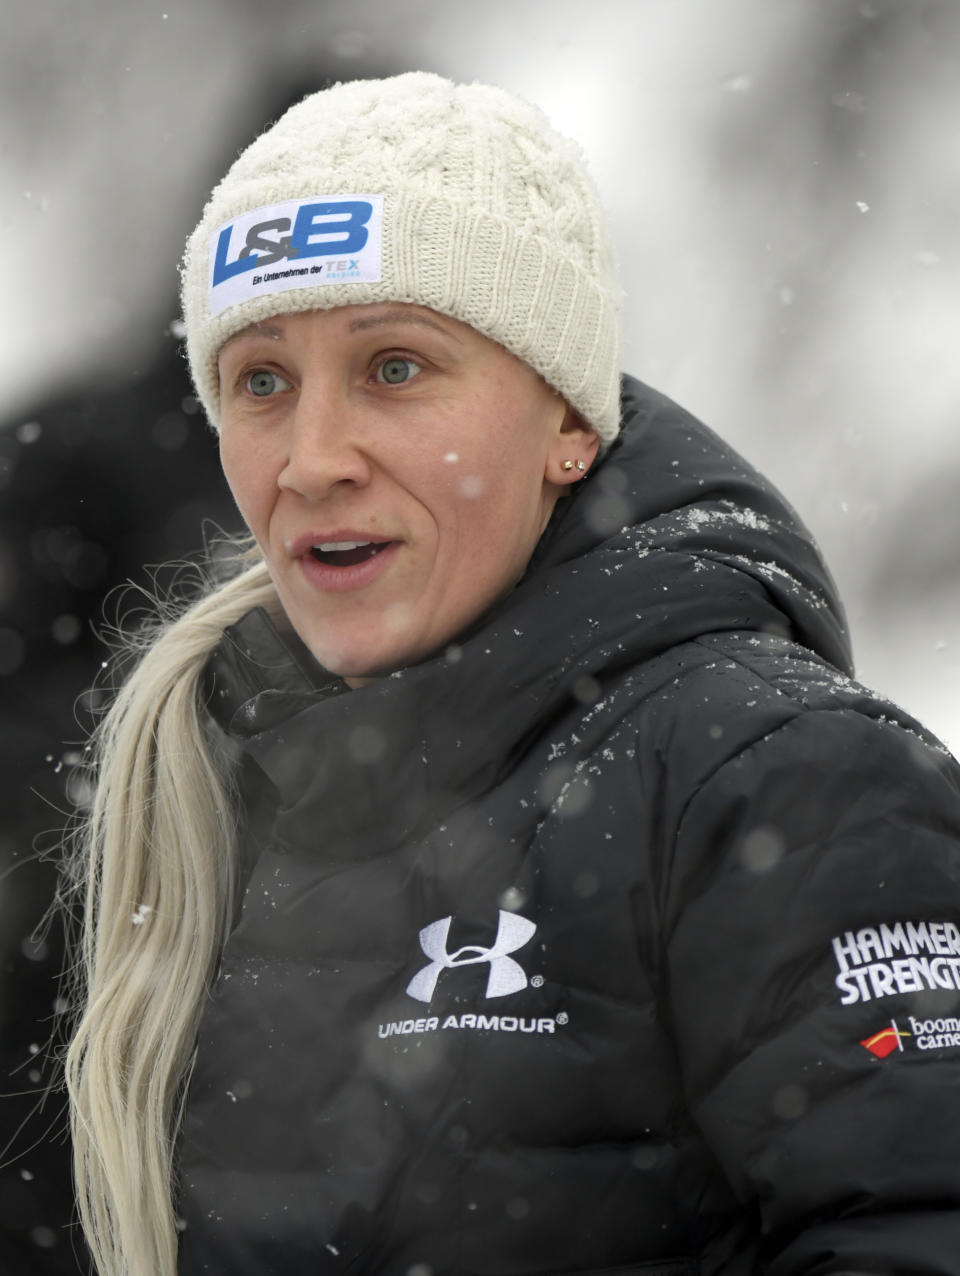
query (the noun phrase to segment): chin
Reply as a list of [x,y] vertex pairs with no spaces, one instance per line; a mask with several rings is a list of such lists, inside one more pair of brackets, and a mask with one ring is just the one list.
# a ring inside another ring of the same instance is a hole
[[325,669],[343,679],[351,686],[358,686],[396,672],[425,658],[411,649],[370,652],[358,655],[356,648],[333,647],[328,640],[321,643],[305,642],[312,654]]
[[[426,636],[412,633],[403,634],[396,632],[407,617],[398,614],[399,609],[394,609],[386,618],[378,617],[379,626],[388,630],[387,634],[371,635],[369,625],[366,633],[331,635],[328,631],[318,635],[316,641],[311,641],[311,636],[301,633],[302,640],[323,667],[351,684],[360,680],[368,681],[391,674],[425,660],[444,647],[443,641],[427,641]],[[371,643],[371,637],[381,639]]]

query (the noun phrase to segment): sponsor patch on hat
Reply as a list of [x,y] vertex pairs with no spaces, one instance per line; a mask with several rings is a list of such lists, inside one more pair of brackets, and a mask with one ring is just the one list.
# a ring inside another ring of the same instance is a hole
[[251,210],[218,227],[210,236],[209,309],[212,316],[257,296],[300,288],[350,283],[373,283],[381,281],[381,255],[383,195],[318,195],[295,199]]

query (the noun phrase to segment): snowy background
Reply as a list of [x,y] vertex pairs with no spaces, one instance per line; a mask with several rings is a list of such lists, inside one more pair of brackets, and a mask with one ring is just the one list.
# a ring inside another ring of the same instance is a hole
[[[848,605],[860,677],[912,711],[960,752],[960,74],[960,4],[950,0],[298,0],[34,0],[6,13],[0,52],[0,234],[4,243],[0,431],[0,686],[7,715],[0,858],[2,1076],[28,1096],[43,1080],[32,1060],[47,1032],[58,945],[30,935],[52,887],[52,872],[29,860],[37,831],[58,825],[71,702],[90,681],[100,657],[88,637],[105,592],[141,566],[200,545],[203,515],[230,513],[214,474],[213,445],[192,405],[176,342],[176,261],[211,187],[237,151],[294,97],[335,80],[421,69],[498,83],[530,97],[583,146],[612,218],[626,286],[626,368],[693,409],[779,484],[818,537]],[[0,1264],[22,1244],[31,1273],[74,1271],[64,1224],[70,1206],[63,1167],[39,1163],[45,1130],[32,1130],[39,1150],[16,1156],[0,1187]]]
[[175,262],[212,181],[287,95],[335,79],[421,68],[499,83],[532,98],[583,145],[614,222],[627,290],[626,366],[701,415],[777,481],[819,537],[849,609],[861,677],[912,710],[960,750],[960,435],[960,146],[960,6],[950,0],[591,0],[205,0],[145,2],[40,0],[20,9],[0,52],[0,204],[5,252],[1,419],[23,425],[54,383],[107,384],[130,376],[144,364],[176,315]]

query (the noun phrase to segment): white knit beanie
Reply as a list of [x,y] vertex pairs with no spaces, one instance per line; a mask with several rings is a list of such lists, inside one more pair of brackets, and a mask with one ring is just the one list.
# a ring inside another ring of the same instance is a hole
[[343,83],[304,98],[244,151],[215,190],[187,246],[182,272],[182,299],[190,364],[196,390],[213,425],[219,422],[218,350],[229,337],[250,324],[283,313],[388,301],[415,303],[463,321],[531,365],[609,444],[619,431],[619,293],[603,212],[577,146],[555,132],[539,109],[495,87],[455,84],[434,74],[415,72],[386,79]]

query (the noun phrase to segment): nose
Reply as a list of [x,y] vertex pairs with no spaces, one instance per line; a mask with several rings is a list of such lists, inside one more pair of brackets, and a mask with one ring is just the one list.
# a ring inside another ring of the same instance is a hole
[[341,485],[366,486],[371,480],[371,464],[363,445],[361,423],[349,396],[329,386],[303,384],[289,423],[287,455],[277,481],[281,489],[291,491],[311,501],[322,500]]

